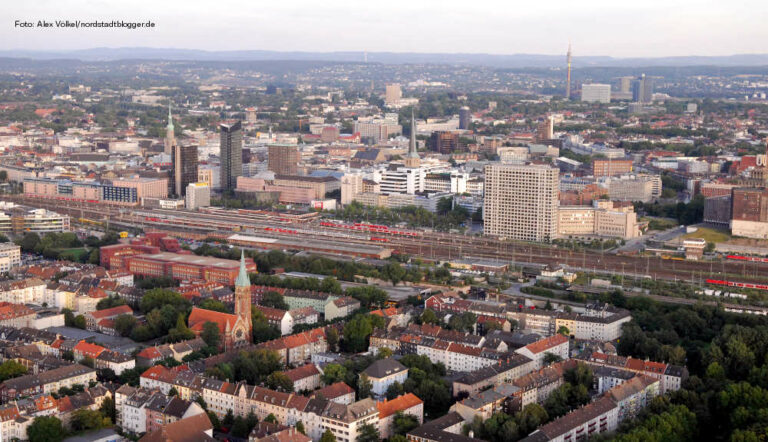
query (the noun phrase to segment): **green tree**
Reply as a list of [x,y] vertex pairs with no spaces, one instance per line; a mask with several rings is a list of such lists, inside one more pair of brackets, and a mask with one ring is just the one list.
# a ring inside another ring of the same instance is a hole
[[322,435],[319,442],[336,442],[336,438],[333,434],[329,429],[326,429],[324,433]]
[[96,306],[96,310],[102,310],[123,305],[125,305],[125,300],[117,296],[110,296],[103,299],[98,302]]
[[202,301],[199,305],[200,308],[215,311],[224,313],[228,313],[229,311],[225,304],[223,302],[210,298]]
[[233,360],[234,381],[244,381],[250,384],[257,385],[266,381],[267,376],[276,371],[281,371],[283,367],[279,354],[273,350],[261,349],[250,351],[243,351]]
[[393,422],[393,430],[395,434],[405,435],[409,431],[419,426],[418,419],[414,416],[409,414],[405,414],[401,411],[397,411],[395,415]]
[[105,397],[99,410],[103,416],[109,418],[113,422],[115,422],[116,414],[116,409],[114,400],[110,397]]
[[85,330],[87,327],[87,323],[85,317],[82,315],[77,315],[74,319],[72,326],[78,328]]
[[164,306],[170,306],[176,311],[186,313],[191,306],[190,302],[178,293],[168,289],[158,288],[154,288],[145,293],[140,302],[140,308],[143,313],[148,313],[156,309],[160,309]]
[[339,333],[335,327],[330,327],[326,329],[326,340],[330,351],[333,352],[337,351],[339,340]]
[[[184,320],[184,316],[181,314],[179,314],[176,319],[176,323],[175,327],[168,330],[168,334],[167,339],[168,342],[178,342],[192,339],[195,337],[194,333],[188,328]],[[156,309],[153,313],[158,311]]]
[[323,373],[321,376],[322,381],[327,385],[330,385],[337,382],[342,382],[346,379],[347,371],[345,367],[339,364],[333,363],[328,363],[324,368]]
[[562,358],[558,355],[550,352],[546,352],[544,355],[543,359],[543,363],[546,367],[546,365],[550,365],[554,363],[562,361]]
[[53,416],[42,416],[40,417],[35,417],[33,421],[27,429],[27,436],[30,442],[59,442],[63,440],[66,435],[66,431],[64,429],[60,420]]
[[370,397],[372,393],[372,387],[373,389],[372,383],[366,373],[360,373],[357,384],[357,396],[358,400],[361,400]]
[[289,306],[285,301],[283,296],[279,293],[274,291],[268,291],[263,294],[260,304],[264,306],[284,310],[289,310]]
[[123,314],[116,317],[114,321],[114,328],[117,333],[121,336],[126,337],[131,335],[138,322],[136,318],[132,315],[128,314]]
[[216,349],[221,345],[221,339],[219,327],[215,322],[208,321],[203,324],[203,328],[201,333],[201,337],[208,347]]
[[74,431],[79,431],[99,429],[112,424],[109,418],[105,417],[98,411],[85,408],[81,408],[73,412],[70,425]]
[[265,416],[264,422],[277,423],[277,419],[275,415],[271,413],[266,417]]
[[385,359],[390,357],[394,354],[393,353],[391,349],[387,347],[383,347],[379,348],[376,354],[377,359]]
[[269,323],[263,313],[254,306],[252,306],[252,322],[253,332],[252,334],[254,343],[260,343],[279,338],[282,333]]
[[306,431],[304,425],[302,421],[298,421],[295,426],[297,431],[305,435],[306,435]]
[[23,365],[14,360],[8,360],[0,364],[0,382],[4,382],[5,380],[9,379],[23,375],[27,373],[27,368]]
[[387,399],[390,400],[402,395],[405,393],[404,386],[399,382],[394,382],[389,385],[385,393]]
[[557,331],[557,333],[565,336],[569,336],[570,334],[570,330],[565,326],[560,326]]
[[289,392],[293,392],[293,382],[284,372],[276,371],[267,376],[266,381],[268,388],[275,390]]
[[350,352],[360,352],[365,351],[368,347],[368,339],[372,332],[374,327],[384,327],[384,319],[376,315],[371,315],[357,314],[345,325],[343,333],[346,350]]
[[419,318],[421,323],[426,324],[437,324],[439,321],[437,317],[437,316],[433,310],[426,308]]
[[380,438],[378,428],[370,424],[364,424],[358,428],[358,436],[356,440],[358,442],[378,442]]
[[22,251],[31,253],[35,251],[41,240],[38,234],[31,232],[25,234],[22,238],[19,244],[22,250]]

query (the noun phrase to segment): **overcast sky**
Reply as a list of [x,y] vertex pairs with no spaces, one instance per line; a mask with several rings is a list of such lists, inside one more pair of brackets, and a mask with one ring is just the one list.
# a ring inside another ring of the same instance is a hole
[[[386,0],[380,1],[306,0],[5,0],[2,6],[4,24],[0,30],[0,49],[65,50],[98,47],[144,47],[219,50],[333,51],[454,52],[504,54],[560,54],[566,51],[568,40],[572,41],[575,55],[608,55],[618,57],[650,57],[680,55],[721,55],[768,52],[768,3],[764,0],[548,0]],[[152,30],[126,30],[18,29],[13,26],[16,20],[108,20],[153,21],[158,25]]]

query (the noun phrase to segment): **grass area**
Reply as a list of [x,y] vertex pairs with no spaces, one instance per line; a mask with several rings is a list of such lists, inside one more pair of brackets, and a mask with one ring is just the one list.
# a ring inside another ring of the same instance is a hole
[[699,227],[697,231],[687,234],[683,237],[690,238],[703,239],[708,242],[715,243],[725,242],[731,239],[730,234],[725,231],[709,228],[705,228]]
[[641,217],[640,221],[648,221],[650,230],[663,231],[672,228],[676,227],[680,224],[675,220],[667,218],[653,217]]
[[80,247],[82,248],[77,248],[61,249],[59,250],[60,254],[67,257],[71,257],[71,259],[77,260],[81,259],[83,255],[89,253],[88,249]]

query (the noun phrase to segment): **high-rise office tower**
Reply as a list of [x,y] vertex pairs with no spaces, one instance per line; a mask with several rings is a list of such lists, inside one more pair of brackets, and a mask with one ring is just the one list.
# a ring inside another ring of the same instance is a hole
[[188,146],[178,145],[174,146],[172,158],[174,186],[174,194],[180,197],[186,196],[187,187],[190,183],[194,183],[198,181],[198,147],[193,145]]
[[569,41],[567,56],[567,73],[565,99],[569,100],[571,96],[571,66],[572,58],[571,45]]
[[168,115],[168,123],[166,127],[166,136],[164,142],[164,153],[168,155],[173,155],[173,149],[176,144],[173,121],[171,113],[171,106],[169,102]]
[[595,83],[591,84],[582,84],[581,93],[581,101],[588,102],[609,103],[611,99],[611,86],[608,84],[600,84]]
[[237,177],[242,175],[242,130],[241,121],[230,124],[220,124],[220,175],[221,191],[226,191],[235,189],[237,185]]
[[557,213],[558,209],[559,173],[558,169],[543,165],[492,164],[485,166],[484,208],[483,212],[484,222],[484,230],[486,234],[502,236],[513,239],[533,241],[550,241],[557,236]]
[[547,116],[544,120],[537,125],[536,136],[536,141],[540,143],[550,140],[554,138],[554,122],[552,116]]
[[396,83],[386,84],[385,89],[385,104],[389,105],[398,103],[402,96],[402,92],[400,84]]
[[653,91],[654,87],[654,83],[652,78],[648,77],[644,74],[643,74],[633,82],[632,95],[633,93],[633,101],[641,103],[648,103],[652,102]]
[[469,107],[465,106],[459,109],[459,129],[463,130],[467,130],[469,127],[471,115]]
[[420,165],[420,158],[417,149],[416,140],[416,136],[417,128],[414,114],[412,109],[411,127],[410,140],[408,153],[404,161],[405,166],[411,168],[418,168]]
[[294,145],[270,145],[268,148],[268,169],[278,175],[297,175],[300,158],[298,147]]
[[619,80],[619,92],[624,93],[631,93],[633,79],[634,78],[630,76],[626,76],[624,77],[620,77]]

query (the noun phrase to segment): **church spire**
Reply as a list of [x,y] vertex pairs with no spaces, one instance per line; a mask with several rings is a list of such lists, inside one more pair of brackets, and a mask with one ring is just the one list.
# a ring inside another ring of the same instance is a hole
[[417,129],[414,112],[412,107],[411,126],[410,141],[407,155],[404,162],[406,167],[413,168],[418,168],[420,165],[420,159],[417,148],[416,139],[416,133]]
[[409,148],[409,156],[413,156],[414,154],[418,155],[417,151],[416,140],[416,125],[414,111],[412,107],[411,130]]
[[239,273],[235,282],[235,287],[250,287],[250,281],[247,274],[246,265],[244,255],[244,251],[241,250],[241,254],[240,267]]
[[168,118],[167,131],[172,134],[174,129],[172,113],[171,112],[171,104],[169,101],[168,112]]

